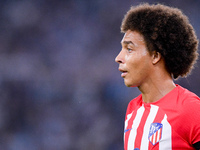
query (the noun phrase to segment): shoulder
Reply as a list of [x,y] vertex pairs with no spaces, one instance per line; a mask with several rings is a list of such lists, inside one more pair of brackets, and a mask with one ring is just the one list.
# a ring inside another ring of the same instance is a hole
[[190,112],[195,110],[192,108],[199,108],[198,110],[200,113],[200,98],[194,93],[180,86],[179,87],[179,92],[178,96],[179,102],[180,104],[181,102],[183,111],[187,111],[186,110]]
[[181,113],[183,117],[188,117],[184,119],[188,119],[187,118],[189,119],[192,118],[196,120],[197,118],[200,122],[200,118],[196,116],[199,116],[200,112],[200,99],[197,95],[190,91],[180,86],[179,87],[178,101],[177,101],[181,107],[179,107],[180,109],[180,113]]
[[181,86],[177,85],[179,96],[179,97],[183,99],[188,98],[194,98],[199,99],[199,97],[194,93],[185,88],[184,88]]

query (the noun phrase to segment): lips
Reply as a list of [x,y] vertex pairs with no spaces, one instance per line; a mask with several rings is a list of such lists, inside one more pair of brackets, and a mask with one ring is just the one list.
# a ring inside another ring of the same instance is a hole
[[124,78],[127,74],[127,71],[123,69],[119,68],[119,71],[123,73],[120,74],[122,75],[120,76]]
[[121,78],[122,76],[124,78],[127,74],[127,72],[122,72],[121,74]]

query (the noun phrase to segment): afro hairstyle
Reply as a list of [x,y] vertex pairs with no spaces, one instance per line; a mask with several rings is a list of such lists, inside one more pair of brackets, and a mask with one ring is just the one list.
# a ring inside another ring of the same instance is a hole
[[151,5],[147,3],[139,5],[135,7],[131,7],[124,17],[121,26],[121,32],[124,33],[128,30],[137,31],[142,34],[145,40],[147,48],[150,53],[155,51],[160,53],[164,60],[167,71],[171,74],[174,79],[176,79],[180,76],[185,77],[190,73],[194,66],[198,57],[198,40],[194,30],[188,19],[188,17],[182,13],[183,12],[179,9],[160,4],[155,4]]

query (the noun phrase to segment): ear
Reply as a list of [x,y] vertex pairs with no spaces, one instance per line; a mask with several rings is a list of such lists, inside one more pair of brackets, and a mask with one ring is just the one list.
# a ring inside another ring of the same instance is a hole
[[162,56],[161,55],[159,52],[153,51],[152,54],[152,64],[154,65],[158,63],[161,59]]

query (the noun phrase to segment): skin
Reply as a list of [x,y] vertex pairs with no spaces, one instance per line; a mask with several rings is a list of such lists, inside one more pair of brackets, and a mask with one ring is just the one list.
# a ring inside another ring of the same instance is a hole
[[165,68],[164,61],[161,55],[157,52],[153,52],[150,54],[146,46],[146,45],[145,41],[143,37],[139,32],[135,31],[128,30],[124,35],[124,36],[121,42],[122,48],[120,52],[116,58],[115,59],[116,62],[119,63],[119,71],[123,72],[122,73],[121,76],[122,78],[123,76],[125,85],[129,87],[138,87],[142,94],[143,101],[146,103],[149,103],[157,101],[169,92],[174,88],[176,87],[170,74],[169,74]]

